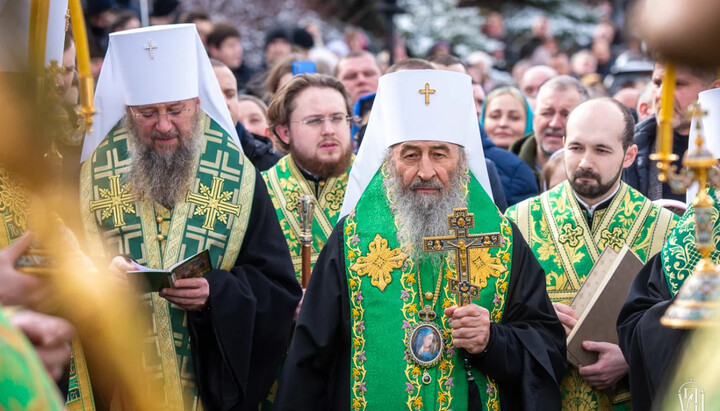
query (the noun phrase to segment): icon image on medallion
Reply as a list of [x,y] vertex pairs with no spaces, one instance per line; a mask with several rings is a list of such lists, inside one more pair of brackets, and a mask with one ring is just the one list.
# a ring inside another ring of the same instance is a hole
[[442,351],[442,339],[438,329],[435,328],[428,325],[422,325],[414,330],[411,337],[411,351],[414,358],[418,363],[430,365],[438,360]]

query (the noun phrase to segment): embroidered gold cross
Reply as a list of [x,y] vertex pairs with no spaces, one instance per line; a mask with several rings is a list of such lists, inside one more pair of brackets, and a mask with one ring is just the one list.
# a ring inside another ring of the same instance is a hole
[[622,237],[624,231],[619,227],[613,227],[612,231],[608,230],[604,230],[601,234],[601,239],[609,246],[616,250],[622,247],[624,241]]
[[217,177],[213,177],[213,182],[210,188],[201,183],[199,187],[200,194],[188,192],[186,201],[198,205],[195,210],[194,215],[204,215],[205,219],[202,227],[209,230],[213,230],[216,221],[220,221],[227,224],[227,214],[231,213],[236,216],[240,216],[240,205],[233,204],[229,202],[232,196],[232,191],[222,191],[225,179]]
[[562,226],[563,233],[557,238],[561,243],[565,243],[572,247],[576,247],[579,243],[579,238],[583,233],[583,229],[580,227],[574,227],[572,223],[568,222]]
[[429,83],[426,83],[424,89],[420,89],[419,92],[420,94],[424,94],[425,98],[425,105],[429,105],[430,101],[430,96],[431,94],[435,94],[436,90],[430,88]]
[[350,268],[351,270],[356,271],[359,276],[363,276],[368,275],[371,279],[371,284],[376,287],[382,292],[392,280],[391,273],[402,266],[408,255],[403,253],[400,248],[392,249],[388,248],[388,240],[383,238],[377,233],[375,238],[368,246],[369,252],[364,256],[360,256]]
[[99,192],[101,199],[90,202],[90,210],[93,212],[102,208],[101,222],[112,216],[114,221],[114,227],[120,227],[125,225],[124,215],[127,214],[135,213],[134,200],[134,196],[129,192],[129,188],[127,184],[120,186],[120,175],[109,176],[109,189],[99,188]]
[[154,59],[154,50],[158,48],[157,47],[152,41],[153,40],[148,40],[147,44],[144,46],[144,50],[148,51],[150,59]]
[[455,251],[456,255],[457,278],[448,280],[452,292],[458,296],[458,302],[461,307],[470,304],[472,299],[478,299],[480,288],[471,282],[468,262],[470,249],[497,247],[501,246],[501,233],[469,234],[468,229],[474,227],[474,214],[468,212],[467,208],[455,208],[452,214],[448,215],[448,225],[450,230],[454,232],[454,235],[423,238],[423,248],[424,252]]

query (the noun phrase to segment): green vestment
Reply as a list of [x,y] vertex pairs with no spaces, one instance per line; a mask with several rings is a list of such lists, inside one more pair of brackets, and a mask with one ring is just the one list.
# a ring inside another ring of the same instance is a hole
[[[350,306],[351,335],[350,398],[352,410],[378,409],[399,410],[467,410],[468,382],[462,359],[452,346],[451,329],[442,310],[456,304],[456,296],[450,292],[447,279],[456,277],[454,253],[444,252],[436,259],[426,259],[419,263],[408,255],[408,246],[400,244],[397,233],[398,229],[393,213],[387,212],[387,204],[392,210],[395,194],[386,182],[387,172],[384,166],[372,180],[355,208],[344,222],[344,237],[346,269]],[[470,229],[470,234],[499,233],[502,239],[500,247],[470,249],[469,265],[471,282],[480,288],[479,298],[472,301],[490,311],[490,320],[498,323],[502,320],[510,276],[512,256],[512,229],[474,178],[470,177],[465,188],[469,212],[475,214],[475,227]],[[406,340],[411,340],[413,329],[423,324],[417,312],[431,302],[419,293],[418,280],[422,280],[423,292],[434,291],[438,276],[442,277],[439,295],[433,310],[438,314],[432,322],[437,327],[442,338],[442,353],[433,365],[426,368],[413,361]],[[498,387],[493,380],[472,369],[484,409],[500,410]],[[430,377],[430,383],[422,382],[425,371]]]
[[[604,249],[609,246],[618,251],[626,244],[644,262],[658,252],[677,221],[677,216],[670,211],[655,205],[649,200],[623,182],[607,208],[595,212],[590,227],[569,183],[565,181],[547,192],[512,206],[506,212],[506,216],[517,224],[544,270],[549,297],[554,302],[569,304]],[[594,391],[573,367],[561,384],[563,399],[563,409],[616,410],[630,409],[629,394],[610,397],[604,393]]]
[[[171,211],[149,200],[138,200],[130,193],[127,177],[131,164],[128,152],[128,133],[120,121],[83,165],[81,175],[81,204],[88,245],[93,256],[109,257],[124,254],[151,268],[167,269],[174,264],[205,249],[209,249],[211,262],[214,267],[228,270],[235,264],[248,223],[256,175],[255,169],[234,144],[228,134],[210,117],[203,115],[201,119],[204,140],[201,153],[194,167],[192,184],[184,200],[177,203]],[[202,408],[196,385],[187,324],[187,312],[154,293],[143,295],[143,303],[147,305],[151,316],[147,348],[142,362],[150,378],[160,379],[165,390],[166,408],[170,410],[194,410]]]
[[314,267],[317,257],[324,246],[337,221],[344,197],[348,179],[349,171],[338,177],[333,177],[320,181],[318,185],[317,194],[312,181],[308,181],[300,171],[290,155],[278,160],[276,165],[263,173],[266,184],[289,248],[298,281],[302,281],[302,274],[301,245],[298,238],[301,230],[297,208],[299,196],[305,194],[312,196],[316,202],[313,213],[311,261],[311,267]]

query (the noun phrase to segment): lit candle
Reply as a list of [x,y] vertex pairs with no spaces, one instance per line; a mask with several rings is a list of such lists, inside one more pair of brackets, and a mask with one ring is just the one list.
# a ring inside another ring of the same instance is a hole
[[90,61],[89,50],[86,31],[82,9],[80,0],[69,0],[68,5],[70,11],[73,34],[75,42],[78,73],[81,103],[82,109],[81,113],[84,118],[86,132],[90,133],[93,120],[92,115],[94,114],[93,99],[93,80],[90,68]]
[[27,61],[28,67],[32,73],[37,71],[36,62],[36,52],[35,48],[36,42],[36,32],[38,17],[37,8],[38,10],[38,0],[31,0],[30,20],[28,36],[28,47],[29,51],[27,57]]
[[30,70],[38,75],[42,75],[44,68],[46,42],[48,22],[49,4],[49,0],[35,0],[31,5],[30,38],[29,46],[31,47],[30,58]]
[[91,75],[90,68],[90,61],[86,30],[80,0],[69,0],[68,6],[70,11],[73,34],[75,40],[78,74],[80,78],[84,75]]
[[665,63],[665,73],[662,82],[663,89],[661,98],[660,121],[659,125],[660,129],[660,141],[659,150],[661,154],[669,155],[672,154],[672,144],[673,140],[672,127],[672,122],[674,110],[674,100],[675,78],[676,68],[673,62],[669,61]]

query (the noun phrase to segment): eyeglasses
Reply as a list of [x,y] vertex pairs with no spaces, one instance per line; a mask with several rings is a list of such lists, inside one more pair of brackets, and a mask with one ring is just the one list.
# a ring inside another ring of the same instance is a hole
[[176,121],[185,119],[192,110],[192,108],[186,107],[180,107],[172,106],[162,111],[154,109],[149,109],[137,111],[137,108],[129,107],[132,115],[141,125],[155,125],[159,120],[161,114],[166,114],[168,121]]
[[339,114],[326,117],[311,117],[303,120],[291,121],[291,123],[299,123],[308,126],[312,128],[321,128],[325,121],[329,121],[330,125],[334,127],[340,126],[341,124],[346,123],[353,119],[353,117],[348,115],[342,115]]

